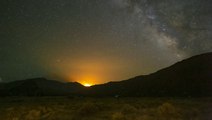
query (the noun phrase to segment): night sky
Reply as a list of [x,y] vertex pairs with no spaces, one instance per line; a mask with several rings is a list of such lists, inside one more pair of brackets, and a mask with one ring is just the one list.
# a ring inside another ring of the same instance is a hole
[[163,68],[171,65],[178,61],[194,55],[212,51],[212,14],[212,4],[211,0],[0,0],[0,81],[10,81],[38,77],[47,77],[45,78],[66,81],[77,81],[81,83],[99,84],[111,81],[122,80],[139,75],[149,74]]

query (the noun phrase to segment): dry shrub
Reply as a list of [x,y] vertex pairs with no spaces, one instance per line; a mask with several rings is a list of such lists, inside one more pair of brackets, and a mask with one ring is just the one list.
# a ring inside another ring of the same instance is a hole
[[48,117],[53,115],[55,111],[55,110],[50,109],[52,108],[46,107],[45,106],[43,107],[40,106],[40,107],[37,108],[41,111],[41,118],[43,119],[47,119]]
[[21,111],[13,107],[9,107],[11,108],[7,108],[6,111],[6,118],[9,120],[20,120],[21,112]]
[[154,117],[147,115],[143,115],[141,116],[136,116],[138,117],[134,120],[155,120]]
[[112,120],[126,120],[126,119],[123,113],[119,112],[117,112],[112,115]]
[[[42,106],[35,106],[37,107],[31,106],[21,106],[19,107],[11,107],[6,109],[6,118],[7,118],[10,120],[35,120],[46,119],[54,113],[53,110],[48,107]],[[4,119],[6,120],[8,119],[6,119]]]
[[121,112],[124,114],[133,114],[137,112],[137,110],[134,106],[127,104],[126,104],[122,107]]
[[39,110],[37,110],[33,109],[35,110],[30,110],[26,116],[25,117],[26,120],[39,120],[41,116],[41,111]]
[[17,117],[13,117],[15,118],[12,118],[12,120],[21,120]]
[[167,103],[164,103],[160,106],[157,108],[157,112],[160,119],[167,120],[176,120],[180,119],[180,115],[179,111],[175,106],[170,103],[166,102]]
[[78,113],[78,115],[85,116],[89,116],[94,114],[98,112],[99,110],[98,106],[96,104],[88,102],[88,103],[83,104],[81,108],[79,108]]

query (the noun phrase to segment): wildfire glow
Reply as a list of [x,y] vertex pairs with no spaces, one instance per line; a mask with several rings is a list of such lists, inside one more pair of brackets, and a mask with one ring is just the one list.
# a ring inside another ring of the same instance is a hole
[[92,85],[88,83],[84,83],[86,84],[82,84],[86,87],[90,87]]

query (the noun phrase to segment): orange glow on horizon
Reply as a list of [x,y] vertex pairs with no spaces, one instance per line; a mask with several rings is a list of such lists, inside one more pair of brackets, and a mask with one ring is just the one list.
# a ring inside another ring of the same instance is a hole
[[56,63],[52,63],[54,64],[53,69],[55,69],[57,71],[53,73],[48,73],[52,76],[50,77],[53,78],[61,79],[67,82],[77,82],[83,85],[88,84],[93,85],[106,83],[109,81],[111,81],[123,79],[117,71],[119,71],[121,68],[119,66],[120,63],[115,62],[117,61],[112,61],[109,59],[89,58],[80,58],[76,60],[75,59],[65,60],[61,62]]
[[80,75],[74,74],[77,76],[71,77],[75,80],[74,81],[78,82],[84,86],[87,87],[89,87],[93,85],[98,84],[98,79],[97,81],[98,77],[99,76],[88,74],[83,74],[85,75],[78,74]]
[[89,87],[95,84],[96,82],[95,77],[88,76],[86,77],[85,75],[84,77],[80,77],[82,78],[77,81],[83,85],[83,86],[88,87]]
[[83,84],[83,86],[88,87],[92,86],[92,85],[88,83],[84,83],[86,84]]

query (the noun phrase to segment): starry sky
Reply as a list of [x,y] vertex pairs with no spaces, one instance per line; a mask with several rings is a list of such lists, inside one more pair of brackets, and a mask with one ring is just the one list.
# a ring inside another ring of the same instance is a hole
[[199,54],[212,51],[212,36],[211,32],[212,28],[212,4],[211,0],[0,0],[0,81],[10,81],[38,77],[47,77],[45,78],[70,82],[75,81],[82,83],[98,84],[111,81],[122,80],[139,75],[146,75],[173,64],[188,57]]

